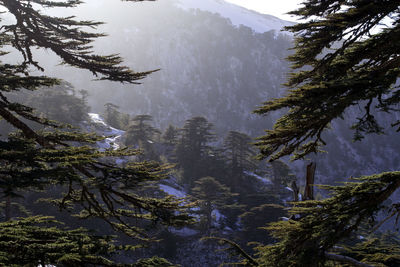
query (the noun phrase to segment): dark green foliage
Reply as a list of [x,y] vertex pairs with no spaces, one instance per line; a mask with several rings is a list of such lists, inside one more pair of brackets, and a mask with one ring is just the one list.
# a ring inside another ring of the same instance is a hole
[[159,159],[154,150],[154,145],[153,145],[158,138],[161,132],[157,129],[149,124],[152,120],[152,116],[148,115],[139,115],[134,117],[131,121],[127,131],[126,136],[125,144],[128,146],[135,146],[143,150],[143,156],[140,156],[141,159],[156,160]]
[[[26,105],[34,108],[39,114],[39,116],[64,123],[75,125],[82,121],[87,120],[87,113],[89,112],[89,108],[86,103],[84,98],[79,98],[71,85],[66,82],[60,83],[62,84],[51,87],[44,87],[39,90],[32,92],[27,92],[25,98],[21,92],[17,94],[19,100],[21,96],[26,99],[22,100]],[[85,90],[81,90],[81,94],[85,94]]]
[[125,143],[129,146],[135,145],[144,146],[150,142],[154,142],[156,138],[160,133],[159,130],[151,126],[148,122],[152,122],[152,116],[148,115],[138,115],[133,118],[130,123],[127,133],[127,137]]
[[111,237],[102,237],[90,236],[88,232],[84,229],[66,230],[59,227],[60,223],[58,223],[49,217],[28,217],[1,223],[0,232],[0,264],[6,266],[22,266],[30,264],[33,265],[57,264],[57,266],[93,266],[97,265],[108,266],[118,266],[104,257],[116,252],[117,248],[111,241]]
[[256,165],[253,159],[255,152],[252,148],[250,142],[251,144],[252,139],[245,134],[234,131],[230,131],[224,140],[224,149],[226,157],[230,171],[231,178],[229,182],[236,193],[239,189],[242,182],[244,175],[244,171],[249,171],[255,168]]
[[271,177],[273,178],[273,182],[276,187],[282,186],[290,186],[293,181],[297,181],[295,176],[291,171],[288,165],[282,161],[280,160],[276,160],[270,163],[271,167]]
[[212,225],[212,214],[213,210],[226,208],[228,205],[228,200],[232,198],[235,194],[231,193],[228,187],[221,184],[216,180],[212,177],[203,177],[195,182],[195,186],[192,190],[192,195],[199,201],[200,205],[200,211],[203,216],[204,224],[204,231],[209,235]]
[[[355,131],[355,140],[361,140],[364,134],[375,133],[380,134],[385,130],[374,117],[377,112],[396,112],[400,94],[397,81],[400,75],[399,47],[400,29],[399,2],[394,0],[382,1],[356,0],[358,1],[308,0],[303,3],[302,7],[290,13],[300,16],[305,21],[286,28],[295,33],[295,53],[289,58],[297,72],[291,74],[286,85],[291,89],[286,97],[272,100],[265,103],[255,113],[266,114],[273,111],[282,110],[286,112],[257,144],[261,151],[260,158],[268,158],[272,161],[287,155],[293,155],[294,159],[299,159],[313,152],[317,152],[324,143],[323,134],[335,118],[342,118],[351,106],[358,105],[363,107],[362,114],[352,126]],[[360,178],[358,183],[348,183],[343,186],[332,187],[326,186],[321,187],[332,191],[331,197],[320,201],[296,202],[289,212],[294,215],[290,220],[273,223],[267,228],[278,241],[275,245],[259,246],[258,263],[263,266],[323,266],[339,262],[361,266],[360,261],[378,264],[398,258],[398,251],[392,245],[380,247],[381,240],[370,240],[366,242],[377,242],[376,250],[367,244],[357,245],[353,257],[345,257],[346,253],[333,251],[334,246],[357,232],[363,223],[372,222],[383,207],[384,202],[400,187],[400,173],[395,171]],[[368,230],[375,231],[382,224],[378,224]],[[393,127],[399,123],[394,120]]]
[[[114,229],[125,233],[140,240],[150,241],[154,238],[146,234],[146,231],[138,227],[138,221],[153,226],[158,223],[181,226],[190,218],[184,212],[186,206],[172,197],[156,198],[144,197],[136,193],[141,185],[150,181],[158,181],[166,177],[166,167],[155,163],[143,162],[128,163],[122,166],[116,164],[115,159],[138,155],[138,151],[125,149],[100,151],[94,143],[105,138],[89,133],[82,133],[76,129],[66,128],[61,124],[47,118],[79,120],[85,117],[84,94],[81,100],[73,97],[73,90],[59,80],[43,76],[31,76],[31,69],[43,70],[32,54],[33,49],[48,49],[56,54],[64,64],[88,70],[100,79],[104,79],[134,84],[152,72],[136,73],[121,64],[122,59],[115,55],[102,56],[92,53],[92,42],[103,34],[96,33],[95,28],[102,23],[87,21],[78,21],[73,17],[56,17],[43,14],[49,9],[55,7],[72,8],[80,5],[81,1],[49,1],[7,0],[0,1],[0,5],[7,15],[13,17],[6,25],[3,21],[0,33],[0,45],[21,55],[23,60],[19,65],[8,64],[6,57],[0,65],[0,117],[17,131],[0,141],[0,182],[3,193],[9,196],[19,193],[23,194],[33,190],[49,190],[55,186],[64,192],[56,199],[47,199],[63,210],[67,210],[83,218],[96,217],[102,219]],[[32,224],[45,222],[44,218],[36,217],[32,219],[21,219],[20,223],[14,221],[4,224],[2,230],[7,231],[14,223],[21,234],[13,238],[22,238],[16,243],[2,243],[2,251],[8,251],[9,255],[2,254],[4,260],[0,264],[32,262],[39,260],[36,253],[42,253],[42,257],[54,257],[51,261],[65,261],[67,266],[73,266],[72,261],[83,260],[89,262],[88,258],[98,265],[108,265],[107,259],[92,257],[91,246],[107,251],[110,245],[102,239],[91,237],[81,230],[59,231],[54,228],[35,228]],[[34,244],[39,236],[30,236],[30,233],[41,235],[53,230],[60,234],[59,238],[75,246],[68,252],[64,246],[64,256],[60,257],[53,253],[53,244],[46,244],[42,249],[34,250],[21,256],[28,257],[21,262],[7,258],[21,241]],[[42,103],[25,102],[20,101],[19,93],[27,90],[34,91],[45,86],[54,86],[38,98]],[[81,250],[73,244],[74,237],[85,239]],[[30,105],[37,105],[44,114],[35,111]],[[7,238],[8,233],[2,232],[0,239]],[[151,259],[160,263],[160,259]],[[50,101],[58,106],[51,106]],[[1,51],[1,56],[7,54]]]
[[[269,243],[273,241],[272,237],[264,230],[260,228],[267,226],[268,223],[274,222],[285,215],[285,213],[281,207],[275,207],[268,204],[264,204],[252,208],[240,215],[240,222],[242,226],[241,233],[241,240],[247,240],[252,242]],[[268,203],[272,203],[272,199],[268,199]],[[274,199],[276,203],[278,201]]]
[[73,266],[127,266],[137,267],[150,266],[174,266],[165,260],[156,257],[149,259],[144,259],[140,260],[136,263],[128,264],[117,263],[106,258],[117,254],[124,250],[134,249],[134,247],[128,246],[118,246],[112,241],[112,237],[106,236],[96,236],[92,235],[86,230],[82,228],[71,230],[59,226],[63,225],[50,217],[36,216],[0,223],[0,264],[3,266],[36,266],[40,265]]
[[172,125],[169,125],[162,136],[162,142],[165,146],[165,151],[164,153],[167,157],[169,159],[172,161],[176,161],[176,153],[175,146],[176,146],[179,134],[179,129],[178,129]]
[[[366,223],[374,219],[382,207],[382,203],[389,198],[394,191],[400,186],[400,172],[390,172],[377,175],[360,178],[358,182],[349,182],[342,186],[322,186],[322,188],[332,190],[332,197],[318,201],[309,201],[297,202],[294,207],[290,210],[290,214],[300,214],[301,218],[297,220],[292,220],[276,222],[267,227],[271,232],[273,236],[280,241],[273,245],[258,247],[259,253],[259,262],[264,266],[323,266],[325,260],[324,253],[332,249],[337,243],[346,238],[359,229],[362,223]],[[381,253],[389,253],[386,251],[381,251]]]
[[[32,49],[37,47],[49,49],[62,59],[64,63],[75,67],[89,70],[100,79],[105,79],[114,81],[134,83],[143,78],[152,72],[136,73],[124,66],[120,65],[122,59],[116,55],[107,55],[105,56],[93,54],[91,50],[91,44],[96,38],[104,36],[104,34],[93,32],[84,31],[83,28],[95,28],[103,23],[90,21],[78,21],[71,17],[58,17],[45,15],[37,8],[52,8],[56,7],[71,8],[78,6],[83,2],[76,0],[58,2],[52,1],[34,1],[37,6],[31,4],[32,1],[24,0],[9,0],[2,1],[1,5],[15,18],[17,23],[3,26],[2,39],[3,44],[10,44],[23,55],[24,61],[22,65],[6,67],[9,69],[12,68],[20,70],[24,70],[30,66],[34,66],[41,70],[40,64],[33,59]],[[48,79],[36,77],[35,79],[42,85],[43,81],[52,81]],[[26,77],[27,81],[33,77]],[[22,86],[21,87],[26,88],[29,86]]]
[[233,131],[229,131],[229,132],[224,140],[224,147],[228,161],[233,168],[238,168],[242,170],[246,169],[249,170],[255,168],[255,163],[251,158],[256,154],[251,145],[252,139],[247,135],[239,132]]
[[[63,81],[59,85],[55,85],[50,87],[41,87],[34,91],[28,90],[24,90],[15,92],[5,93],[5,96],[9,98],[9,101],[14,103],[14,105],[19,105],[16,103],[24,103],[25,107],[19,106],[26,111],[29,111],[43,121],[48,121],[48,123],[56,125],[59,124],[67,124],[77,126],[83,121],[88,120],[88,116],[89,108],[86,102],[85,95],[87,92],[81,89],[78,96],[73,87],[68,83]],[[16,130],[13,126],[4,120],[0,122],[0,133],[5,139],[9,133]],[[26,124],[34,130],[43,129],[45,126],[26,119]]]
[[180,167],[182,168],[185,182],[192,186],[194,181],[203,176],[208,175],[205,168],[207,159],[213,155],[212,150],[209,144],[211,141],[215,140],[215,136],[212,130],[213,125],[207,121],[204,117],[195,117],[186,121],[180,132],[181,133],[176,146],[176,157]]
[[179,130],[172,125],[169,125],[167,129],[165,131],[162,137],[164,143],[168,145],[172,146],[176,144],[179,132]]
[[166,260],[162,258],[156,257],[152,257],[154,258],[146,259],[141,259],[135,264],[133,264],[133,267],[152,267],[156,266],[163,267],[170,267],[177,266],[172,264]]
[[344,245],[342,251],[343,255],[351,257],[364,262],[374,262],[378,266],[384,266],[393,267],[400,266],[400,241],[399,234],[395,232],[389,232],[382,234],[369,236],[364,240],[353,245],[349,246]]
[[[310,20],[287,28],[297,34],[295,46],[296,53],[288,59],[293,62],[293,68],[298,69],[308,67],[291,74],[287,86],[292,89],[286,97],[267,102],[255,112],[263,115],[271,111],[289,108],[289,112],[277,121],[273,130],[268,130],[266,136],[260,138],[258,145],[264,155],[271,155],[271,160],[293,153],[297,159],[309,153],[317,151],[323,143],[322,134],[332,120],[341,117],[348,108],[358,104],[364,106],[365,112],[353,126],[357,140],[361,138],[363,133],[381,133],[383,129],[375,119],[373,110],[382,111],[390,111],[395,109],[400,100],[400,93],[396,82],[400,74],[398,54],[399,49],[400,27],[398,23],[398,1],[371,1],[363,0],[355,1],[311,0],[306,2],[303,7],[291,13]],[[382,21],[389,18],[387,25]]]

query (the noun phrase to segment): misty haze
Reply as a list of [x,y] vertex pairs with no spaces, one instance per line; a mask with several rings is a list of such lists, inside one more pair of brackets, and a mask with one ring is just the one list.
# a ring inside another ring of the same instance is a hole
[[222,0],[159,0],[155,1],[79,0],[0,0],[1,12],[0,163],[0,266],[238,266],[400,266],[400,237],[399,233],[400,199],[399,85],[400,67],[400,7],[397,1],[305,0],[303,4],[291,6],[293,20],[289,21]]

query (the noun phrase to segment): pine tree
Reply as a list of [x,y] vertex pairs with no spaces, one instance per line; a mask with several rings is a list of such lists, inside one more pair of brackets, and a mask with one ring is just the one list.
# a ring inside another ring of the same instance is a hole
[[[300,17],[305,21],[286,28],[295,34],[295,53],[289,58],[297,72],[292,73],[286,85],[291,89],[286,97],[269,101],[255,112],[263,114],[282,109],[286,112],[265,135],[259,139],[258,146],[261,150],[261,158],[268,158],[272,161],[284,156],[293,154],[294,159],[300,159],[312,152],[318,152],[325,143],[322,136],[332,120],[342,116],[344,112],[354,105],[364,105],[363,114],[352,126],[355,131],[355,139],[360,140],[367,133],[382,133],[384,129],[373,115],[379,112],[397,111],[396,107],[400,101],[400,93],[397,81],[400,75],[400,65],[399,56],[400,46],[399,1],[389,0],[385,1],[349,0],[340,1],[328,0],[308,0],[303,3],[301,8],[290,13]],[[329,198],[318,201],[306,201],[297,203],[289,212],[296,216],[292,219],[271,224],[268,228],[279,242],[272,245],[260,246],[258,262],[260,266],[321,266],[340,263],[348,265],[369,266],[383,263],[383,257],[368,257],[369,249],[363,249],[364,256],[353,254],[353,258],[335,250],[335,246],[349,238],[369,221],[376,225],[371,231],[380,226],[379,222],[374,222],[378,213],[387,205],[390,217],[400,213],[395,205],[387,204],[386,200],[400,187],[400,172],[392,171],[361,178],[337,187],[322,187],[332,191]],[[388,257],[398,257],[398,251],[383,249],[379,252]],[[392,125],[399,126],[400,122],[395,120]]]
[[[54,86],[60,84],[59,79],[31,74],[32,67],[42,72],[43,69],[32,53],[33,49],[48,49],[60,58],[64,64],[90,71],[99,79],[134,84],[154,71],[137,73],[120,64],[123,60],[116,55],[96,55],[91,50],[92,41],[104,35],[93,30],[102,23],[90,21],[79,21],[72,17],[57,17],[43,13],[52,8],[69,8],[78,7],[82,2],[77,0],[55,1],[23,0],[0,0],[0,5],[5,12],[15,20],[3,21],[0,33],[1,56],[7,55],[3,48],[12,49],[22,56],[22,62],[17,64],[8,62],[5,58],[0,64],[0,117],[18,131],[0,141],[0,182],[3,190],[7,189],[8,193],[38,189],[45,190],[50,186],[56,185],[65,190],[63,195],[50,201],[63,210],[67,209],[78,213],[81,218],[99,217],[115,229],[142,240],[151,240],[144,230],[137,227],[132,223],[135,219],[155,223],[160,222],[170,225],[182,225],[189,217],[182,212],[184,208],[179,201],[175,201],[169,197],[161,199],[146,198],[136,194],[135,190],[141,183],[151,180],[156,181],[165,177],[164,167],[154,163],[131,163],[124,166],[118,166],[110,159],[127,156],[137,155],[137,151],[127,150],[99,151],[93,144],[103,138],[92,134],[82,133],[76,130],[66,129],[61,124],[37,115],[31,107],[19,102],[10,100],[7,93],[28,90],[34,91],[43,86]],[[21,238],[35,242],[34,238],[29,234],[30,228],[22,223]],[[54,240],[45,239],[41,241],[45,248],[44,254]],[[10,251],[14,242],[10,242],[1,251]],[[29,125],[32,123],[40,126],[41,130],[36,130]],[[6,238],[7,233],[2,232],[0,239]],[[18,225],[19,221],[10,221],[14,223]],[[109,244],[102,242],[103,247]]]

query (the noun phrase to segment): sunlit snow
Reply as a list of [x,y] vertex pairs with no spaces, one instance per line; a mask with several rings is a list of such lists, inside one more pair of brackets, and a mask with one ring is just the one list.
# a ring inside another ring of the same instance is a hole
[[112,148],[114,150],[119,149],[120,146],[119,146],[118,142],[123,134],[125,133],[125,131],[114,128],[110,126],[105,123],[103,118],[98,114],[94,113],[88,113],[89,116],[92,122],[93,123],[98,125],[105,129],[103,131],[101,134],[105,136],[109,136],[102,142],[98,142],[99,147],[104,150],[104,149],[108,149]]

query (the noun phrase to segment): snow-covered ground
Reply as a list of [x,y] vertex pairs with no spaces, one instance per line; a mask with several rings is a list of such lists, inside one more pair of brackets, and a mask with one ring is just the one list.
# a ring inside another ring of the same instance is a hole
[[233,4],[226,2],[222,0],[177,0],[177,6],[181,8],[186,10],[193,9],[199,9],[201,10],[219,14],[223,17],[230,19],[233,25],[237,26],[242,25],[246,26],[252,29],[258,33],[262,33],[273,30],[277,32],[281,31],[284,26],[288,26],[294,24],[291,22],[282,20],[274,16],[270,15],[261,14]]
[[159,186],[161,190],[162,190],[166,193],[170,195],[174,196],[178,198],[184,198],[188,195],[182,190],[180,190],[164,184],[160,184]]
[[88,113],[92,123],[96,124],[100,128],[102,132],[100,134],[104,136],[107,136],[107,138],[101,142],[98,142],[98,146],[103,150],[113,148],[111,149],[115,150],[121,147],[119,145],[118,143],[125,132],[125,131],[114,128],[110,126],[105,123],[103,118],[98,114],[94,113]]

